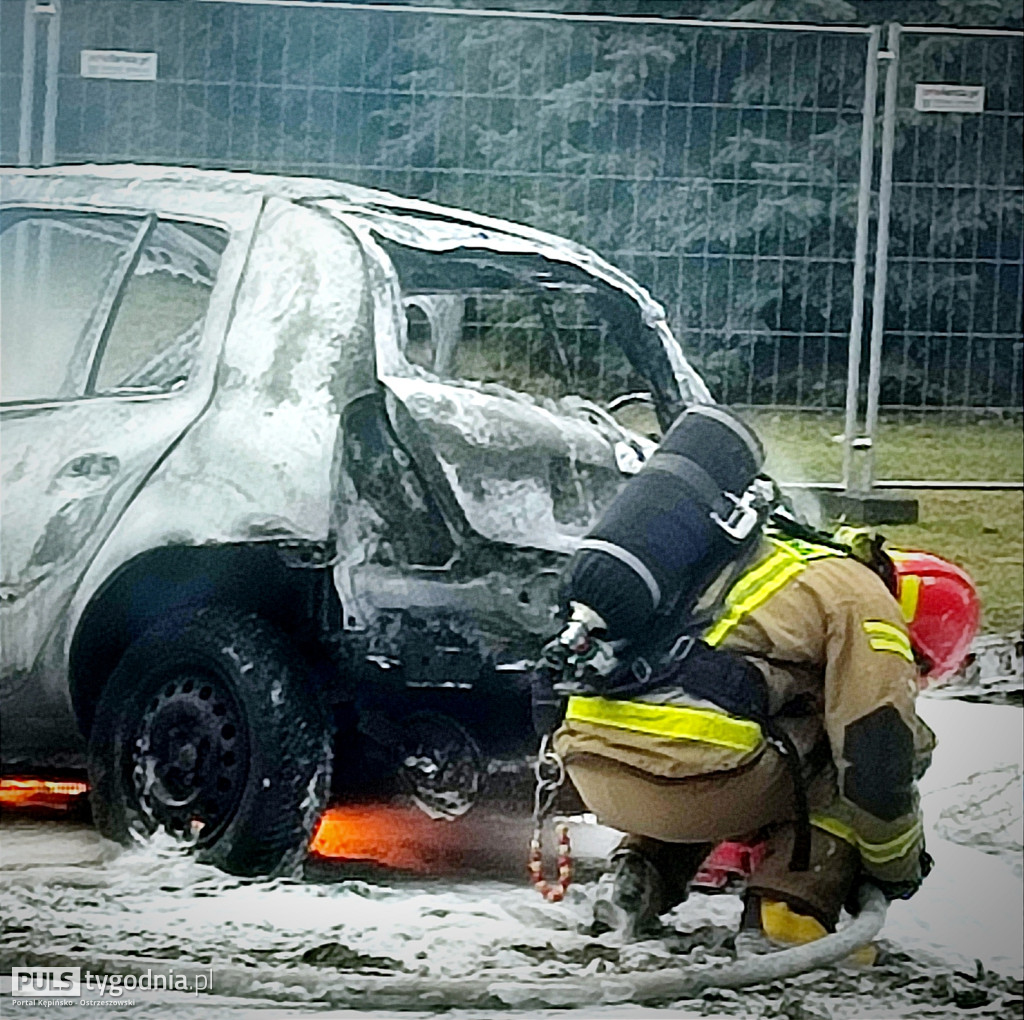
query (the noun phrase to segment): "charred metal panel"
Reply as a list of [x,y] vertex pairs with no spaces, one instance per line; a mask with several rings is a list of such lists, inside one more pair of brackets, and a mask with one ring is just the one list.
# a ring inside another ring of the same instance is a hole
[[[425,473],[438,472],[436,487],[453,493],[461,514],[477,535],[489,541],[569,553],[625,479],[616,456],[615,443],[631,437],[606,414],[577,397],[554,400],[531,396],[492,382],[477,382],[456,378],[444,379],[403,357],[406,325],[402,291],[389,257],[365,228],[361,236],[368,253],[374,303],[378,375],[389,391],[388,409],[399,440],[416,455]],[[489,263],[477,269],[494,285],[496,281],[515,286],[518,272],[536,269],[536,259],[503,257],[510,263],[496,275]],[[438,274],[444,276],[445,256],[437,252]],[[456,267],[472,274],[474,265]]]
[[[351,403],[344,416],[342,464],[339,497],[339,530],[344,535],[343,548],[359,544],[364,548],[367,562],[443,568],[451,561],[456,549],[455,536],[446,522],[434,493],[428,488],[408,452],[397,443],[392,433],[381,394],[375,393]],[[376,525],[369,534],[348,533],[347,509],[359,503],[364,505],[363,516],[372,515]]]
[[3,575],[0,590],[0,637],[3,647],[3,672],[33,667],[44,640],[60,618],[87,567],[154,466],[201,411],[208,397],[209,372],[204,382],[201,370],[183,392],[157,396],[115,396],[76,400],[40,407],[26,405],[6,408],[3,413],[2,483],[3,487]]
[[349,625],[364,624],[371,653],[401,666],[406,662],[400,623],[428,631],[432,621],[443,620],[446,630],[459,634],[462,646],[474,649],[481,662],[504,664],[535,658],[539,639],[549,636],[555,627],[560,601],[561,576],[565,558],[556,554],[505,547],[487,548],[483,543],[462,551],[447,571],[439,572],[373,564],[354,570],[336,568]]
[[[408,513],[411,499],[396,492],[393,502],[350,475],[353,459],[347,457],[340,481],[343,510],[336,575],[348,626],[365,629],[372,656],[407,675],[441,675],[444,656],[412,649],[403,634],[431,633],[432,620],[461,635],[465,648],[476,648],[481,666],[533,657],[539,638],[551,634],[560,602],[559,575],[565,560],[624,482],[627,470],[636,470],[654,445],[619,425],[605,410],[576,395],[552,399],[520,393],[498,383],[439,377],[438,361],[449,362],[448,335],[438,337],[432,369],[408,360],[404,301],[423,300],[404,295],[392,262],[374,235],[377,218],[360,216],[359,236],[367,252],[374,308],[378,376],[386,387],[388,448],[407,468],[408,478],[424,482],[457,539],[451,563],[428,565],[408,549],[408,539],[395,524],[395,504]],[[557,245],[417,220],[404,232],[395,217],[388,219],[388,236],[427,247],[411,290],[442,280],[456,299],[460,286],[519,287],[540,274],[544,286],[561,286],[539,256]],[[644,323],[643,293],[625,278],[588,275],[596,265],[567,244],[561,254],[569,268],[561,270],[566,288],[606,295],[614,323],[650,346],[635,361],[661,376],[651,382],[663,409],[678,406],[679,389],[658,330]],[[451,264],[444,253],[457,242],[482,252],[478,257],[460,252],[458,265]],[[458,327],[461,313],[443,316],[446,326]],[[435,649],[459,646],[438,637]],[[452,676],[463,668],[451,658]]]
[[397,668],[404,680],[444,682],[479,674],[485,665],[534,654],[536,638],[551,632],[560,601],[559,587],[564,554],[487,540],[475,531],[443,475],[435,450],[406,410],[388,394],[355,401],[347,413],[338,490],[338,561],[334,571],[348,627],[363,629],[363,651],[385,668]]
[[263,212],[235,304],[237,309],[219,362],[212,401],[201,418],[151,478],[113,540],[133,553],[161,544],[213,544],[282,539],[325,540],[331,528],[332,467],[342,408],[355,396],[374,387],[370,317],[359,246],[344,228],[327,218],[287,202],[271,199]]
[[472,529],[487,540],[571,552],[625,480],[616,462],[613,446],[598,427],[557,407],[493,384],[459,385],[391,377],[386,384],[424,435]]
[[[67,687],[67,664],[62,645],[69,632],[67,609],[75,593],[86,587],[81,580],[96,555],[106,555],[108,537],[152,470],[207,404],[216,362],[248,244],[250,230],[261,202],[252,196],[235,195],[204,208],[201,222],[236,229],[220,260],[220,269],[206,308],[201,333],[195,337],[188,382],[162,393],[124,391],[55,401],[6,405],[3,409],[2,477],[3,499],[2,583],[0,587],[0,646],[3,652],[3,679],[0,683],[0,713],[3,717],[5,754],[17,744],[71,749],[75,744],[74,724]],[[11,176],[4,179],[3,204],[101,213],[123,211],[97,181],[78,180],[71,189],[42,178]],[[196,203],[186,195],[143,196],[138,189],[122,187],[120,197],[131,209],[157,213],[170,218],[196,216]]]
[[252,542],[325,541],[329,536],[333,503],[333,465],[342,408],[353,396],[374,386],[371,324],[359,246],[342,226],[317,212],[270,199],[247,255],[244,274],[233,305],[234,314],[221,356],[210,360],[212,394],[199,420],[169,452],[131,503],[79,586],[55,642],[52,669],[64,671],[78,619],[99,587],[124,563],[160,545],[216,545]]

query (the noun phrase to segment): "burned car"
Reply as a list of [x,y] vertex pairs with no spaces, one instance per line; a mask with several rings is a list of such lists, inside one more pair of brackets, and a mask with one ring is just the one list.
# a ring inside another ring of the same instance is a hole
[[88,768],[94,815],[101,832],[122,841],[162,829],[231,871],[269,874],[296,861],[327,798],[406,794],[435,817],[455,818],[500,784],[532,748],[526,673],[556,623],[562,566],[602,510],[654,447],[650,438],[622,423],[618,409],[645,392],[663,428],[688,404],[710,399],[666,326],[663,311],[638,284],[581,246],[511,223],[329,181],[171,168],[81,166],[0,173],[2,208],[2,747],[6,770]]

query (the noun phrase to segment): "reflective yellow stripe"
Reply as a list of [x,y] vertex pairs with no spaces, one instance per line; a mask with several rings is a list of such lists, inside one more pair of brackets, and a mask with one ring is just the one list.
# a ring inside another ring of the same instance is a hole
[[589,697],[574,696],[569,699],[566,715],[568,721],[596,724],[671,739],[683,739],[703,742],[741,751],[751,751],[759,747],[763,739],[759,725],[749,720],[739,719],[715,710],[672,705],[664,705]]
[[899,656],[912,664],[915,662],[913,654],[900,644],[879,638],[872,638],[869,643],[873,650],[885,652],[890,652]]
[[[898,593],[897,598],[904,621],[908,623],[912,622],[916,616],[922,582],[922,578],[914,574],[900,574],[897,570],[898,584]],[[898,549],[889,549],[888,554],[896,567],[912,555]]]
[[727,594],[724,614],[706,633],[704,639],[709,645],[716,646],[738,625],[742,618],[761,605],[789,581],[804,570],[807,562],[816,559],[844,555],[837,550],[796,539],[787,539],[783,542],[776,539],[769,539],[775,550],[763,561],[738,579]]
[[883,620],[867,620],[863,622],[864,631],[870,636],[884,637],[905,645],[909,650],[910,646],[909,639],[904,631],[896,625]]
[[888,862],[902,857],[912,850],[923,835],[923,827],[920,821],[916,821],[907,831],[887,842],[877,844],[869,843],[862,839],[858,841],[862,856],[867,862],[879,864]]
[[899,586],[899,602],[903,619],[908,623],[914,620],[917,610],[921,584],[921,578],[915,575],[907,575],[901,576]]
[[878,651],[891,652],[900,656],[909,662],[914,664],[914,658],[909,639],[905,633],[898,627],[885,621],[873,620],[863,621],[862,627],[868,636],[871,648]]
[[713,646],[719,644],[744,616],[760,605],[792,578],[805,569],[805,563],[796,553],[780,545],[773,554],[738,580],[733,586],[726,598],[726,612],[710,629],[705,636],[706,642]]
[[810,817],[810,824],[840,839],[854,847],[858,847],[858,839],[853,829],[848,825],[832,817],[812,813]]
[[795,538],[786,538],[784,545],[797,554],[801,559],[808,561],[821,558],[845,555],[841,550]]
[[918,819],[904,832],[884,843],[870,843],[860,837],[850,825],[833,817],[812,813],[810,820],[812,825],[848,843],[858,849],[862,858],[868,863],[883,864],[903,857],[913,848],[923,833],[922,824]]

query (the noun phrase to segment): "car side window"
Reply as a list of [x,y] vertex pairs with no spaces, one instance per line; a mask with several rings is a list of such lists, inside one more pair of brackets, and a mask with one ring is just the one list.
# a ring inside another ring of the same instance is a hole
[[116,276],[143,222],[137,218],[8,209],[0,213],[0,336],[2,343],[2,371],[0,375],[0,401],[8,403],[70,399],[84,395],[85,371],[75,371],[83,346],[88,344],[102,324],[97,320],[109,283]]
[[171,392],[185,385],[191,374],[221,256],[227,241],[224,233],[210,227],[159,220],[148,233],[136,263],[121,292],[90,383],[89,391],[100,395],[130,392],[155,393]]

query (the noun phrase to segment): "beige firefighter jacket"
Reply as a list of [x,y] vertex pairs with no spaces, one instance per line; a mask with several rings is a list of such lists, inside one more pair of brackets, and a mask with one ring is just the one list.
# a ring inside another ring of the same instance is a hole
[[[824,751],[809,789],[813,824],[856,846],[867,874],[889,882],[916,879],[923,836],[915,779],[925,768],[936,740],[916,714],[917,672],[899,605],[873,571],[849,556],[793,539],[765,539],[760,556],[729,588],[722,612],[704,634],[708,643],[748,656],[764,671],[770,691],[770,713],[786,728],[804,757]],[[657,697],[623,706],[597,699],[573,699],[555,744],[563,755],[596,754],[668,780],[740,770],[765,751],[763,739],[749,740],[730,718],[707,704],[671,698],[672,705],[690,705],[668,727],[652,722],[659,710]]]

